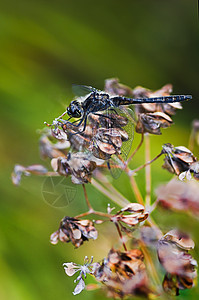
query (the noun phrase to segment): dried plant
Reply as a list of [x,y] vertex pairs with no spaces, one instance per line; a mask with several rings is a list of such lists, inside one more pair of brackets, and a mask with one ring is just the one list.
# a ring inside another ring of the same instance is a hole
[[[72,217],[66,216],[61,220],[58,230],[51,234],[50,240],[52,244],[71,242],[77,249],[86,241],[98,239],[98,231],[95,227],[105,222],[111,222],[115,227],[120,240],[119,248],[112,247],[106,257],[99,262],[93,262],[93,256],[90,262],[86,256],[83,266],[72,262],[64,263],[64,268],[67,275],[71,276],[79,272],[73,294],[78,294],[84,289],[89,290],[102,287],[108,297],[121,298],[134,296],[157,297],[165,293],[172,295],[178,295],[180,290],[193,288],[196,277],[196,262],[189,252],[194,247],[194,243],[187,233],[183,233],[177,228],[163,234],[153,219],[151,214],[159,205],[168,210],[182,211],[198,218],[199,212],[199,162],[192,152],[195,145],[199,145],[199,120],[194,120],[189,145],[189,149],[183,146],[174,146],[170,144],[165,144],[155,158],[150,158],[150,134],[161,135],[161,128],[167,128],[173,124],[172,117],[177,109],[182,109],[181,103],[143,103],[134,105],[135,111],[134,117],[130,109],[123,109],[121,113],[117,107],[95,113],[90,113],[80,120],[78,124],[63,119],[67,112],[70,116],[72,110],[77,118],[81,117],[79,103],[76,99],[63,114],[54,120],[51,125],[46,123],[48,128],[42,132],[39,145],[42,157],[51,159],[52,172],[40,165],[35,165],[24,167],[16,164],[12,176],[13,184],[19,185],[22,175],[27,175],[33,174],[45,176],[55,176],[70,177],[73,185],[82,185],[86,202],[88,207],[87,211]],[[105,81],[105,92],[110,94],[135,98],[164,97],[170,96],[173,87],[169,84],[156,91],[152,91],[142,87],[131,88],[119,83],[118,79],[112,78]],[[151,204],[151,183],[150,165],[161,156],[164,156],[164,168],[175,176],[171,181],[159,187],[156,191],[157,199]],[[137,203],[133,203],[122,196],[112,184],[106,180],[104,175],[107,171],[117,178],[122,172],[125,172],[132,186]],[[96,211],[90,203],[86,188],[86,184],[91,184],[122,208],[117,211],[108,204],[107,211]],[[145,139],[145,145],[146,159],[145,163],[135,169],[131,169],[129,164],[142,145]],[[146,171],[146,195],[144,200],[143,192],[139,190],[135,176],[144,167]],[[136,133],[141,135],[141,141],[127,159],[131,147],[133,132],[133,126],[135,126]],[[88,273],[96,279],[97,284],[85,285],[84,281]],[[164,269],[164,278],[161,286],[160,264]],[[156,252],[156,262],[151,254],[152,250]],[[92,214],[93,221],[86,218]],[[99,97],[98,101],[104,100]]]

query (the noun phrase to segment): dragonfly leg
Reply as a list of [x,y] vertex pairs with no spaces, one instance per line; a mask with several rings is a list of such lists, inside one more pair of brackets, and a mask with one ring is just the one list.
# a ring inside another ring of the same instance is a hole
[[84,123],[83,130],[75,132],[76,133],[71,133],[71,136],[74,135],[83,133],[85,131],[86,127],[87,115],[82,119],[81,118],[81,123],[80,124],[78,123],[77,125],[73,125],[77,127],[83,122],[84,119]]
[[[66,124],[70,124],[76,127],[79,127],[84,120],[85,118],[85,116],[84,116],[80,119],[76,120],[72,122],[70,122],[69,123],[70,117],[67,121],[63,120],[64,122],[62,123]],[[74,124],[75,122],[79,122],[78,121],[80,122],[78,124]]]

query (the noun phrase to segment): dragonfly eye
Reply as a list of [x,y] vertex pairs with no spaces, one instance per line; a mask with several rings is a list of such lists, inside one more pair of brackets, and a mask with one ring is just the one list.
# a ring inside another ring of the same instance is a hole
[[67,109],[67,112],[70,117],[79,118],[82,116],[82,109],[80,104],[76,101],[72,101]]

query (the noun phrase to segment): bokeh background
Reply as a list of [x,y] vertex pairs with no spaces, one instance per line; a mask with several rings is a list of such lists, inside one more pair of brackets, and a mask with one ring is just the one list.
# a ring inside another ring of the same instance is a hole
[[[156,90],[168,82],[174,85],[174,94],[193,94],[193,101],[183,104],[184,108],[174,117],[175,125],[163,131],[162,136],[152,137],[152,157],[159,153],[162,143],[170,142],[176,145],[187,145],[192,120],[199,117],[199,45],[197,3],[195,0],[167,1],[160,0],[124,1],[106,0],[96,1],[82,0],[70,1],[43,1],[8,0],[0,3],[0,92],[1,130],[0,153],[1,162],[0,187],[1,191],[0,210],[0,299],[9,300],[71,299],[74,287],[73,278],[67,278],[61,263],[71,261],[82,263],[84,256],[94,255],[96,260],[101,259],[106,255],[113,242],[110,238],[112,228],[101,227],[100,238],[95,242],[85,243],[80,249],[74,250],[74,246],[59,244],[54,246],[49,243],[49,235],[57,229],[60,219],[65,215],[73,215],[83,212],[86,207],[82,196],[63,208],[56,208],[49,205],[43,200],[41,193],[43,178],[30,177],[23,180],[19,188],[13,186],[10,179],[12,170],[15,163],[26,165],[37,163],[43,163],[48,167],[48,162],[42,162],[38,150],[38,130],[44,127],[43,121],[49,122],[63,111],[72,98],[71,83],[91,85],[98,88],[103,88],[105,78],[118,77],[120,81],[133,87],[140,85]],[[183,214],[166,213],[160,212],[154,216],[161,229],[166,231],[175,226],[191,231],[196,244],[195,257],[199,258],[198,246],[199,242],[198,232],[199,226],[198,221]],[[153,188],[170,179],[171,175],[161,169],[161,159],[153,165]],[[108,200],[89,186],[89,195],[91,203],[98,209],[105,209]],[[124,173],[115,184],[133,202],[132,192],[127,183]],[[105,299],[100,291],[80,293],[75,299]],[[193,290],[183,292],[178,299],[196,299],[199,295],[199,289],[197,285]],[[143,150],[136,157],[135,166],[143,162]],[[143,172],[138,177],[139,186],[143,188]],[[135,146],[138,140],[135,136]],[[198,148],[194,154],[199,154]]]

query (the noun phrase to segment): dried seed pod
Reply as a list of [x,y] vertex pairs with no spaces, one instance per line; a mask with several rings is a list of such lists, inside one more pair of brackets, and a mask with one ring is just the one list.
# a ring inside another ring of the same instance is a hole
[[148,212],[144,212],[145,208],[141,204],[135,203],[131,203],[127,205],[127,206],[123,208],[116,214],[111,218],[111,221],[115,223],[119,223],[120,225],[120,222],[124,223],[129,226],[134,226],[143,221],[149,216]]
[[[163,147],[163,153],[166,155],[164,160],[164,164],[162,167],[168,170],[168,171],[177,175],[181,175],[179,178],[184,179],[185,175],[189,180],[191,178],[190,173],[193,173],[194,178],[198,180],[199,176],[199,165],[196,158],[190,150],[183,146],[175,147],[173,145],[169,144],[165,144]],[[184,172],[186,172],[184,174],[180,174]]]
[[110,159],[112,155],[116,154],[117,155],[121,153],[121,149],[123,141],[128,139],[128,135],[127,134],[124,130],[116,128],[108,128],[110,129],[103,128],[99,128],[97,132],[95,137],[93,137],[92,143],[90,147],[89,148],[93,155],[98,158],[103,159]]
[[142,113],[138,115],[138,119],[136,127],[136,132],[139,133],[143,133],[148,132],[152,134],[160,135],[161,133],[160,128],[166,128],[170,126],[173,122],[171,118],[167,115],[165,113],[159,112],[156,112],[152,113]]
[[94,226],[92,221],[88,220],[81,220],[73,218],[68,217],[64,217],[61,221],[60,224],[59,229],[51,235],[51,243],[53,244],[57,244],[59,240],[62,242],[69,242],[71,241],[73,245],[77,248],[81,246],[82,245],[84,241],[88,241],[90,239],[97,239],[98,233]]
[[[176,230],[172,230],[163,236],[158,242],[157,250],[158,252],[158,257],[160,262],[165,269],[167,273],[165,278],[163,282],[163,287],[167,293],[172,293],[175,291],[177,295],[180,289],[184,289],[193,287],[193,282],[196,277],[196,270],[197,263],[187,251],[189,249],[193,249],[194,245],[193,241],[186,235]],[[186,252],[183,250],[186,249]]]
[[86,183],[90,182],[92,176],[92,172],[94,171],[96,167],[96,163],[93,157],[88,153],[76,152],[78,153],[72,153],[67,157],[69,158],[60,158],[54,159],[50,162],[54,170],[55,171],[62,175],[66,176],[71,175],[71,179],[73,183],[78,184]]

